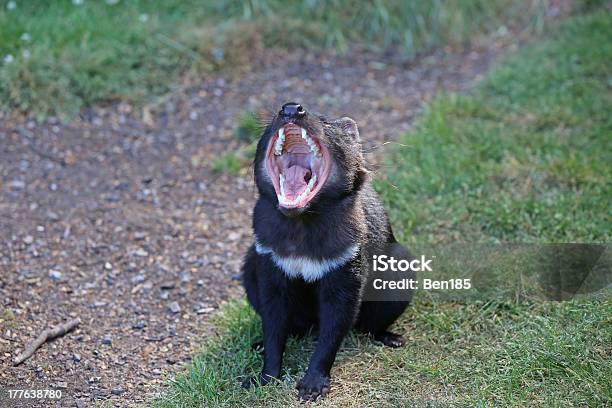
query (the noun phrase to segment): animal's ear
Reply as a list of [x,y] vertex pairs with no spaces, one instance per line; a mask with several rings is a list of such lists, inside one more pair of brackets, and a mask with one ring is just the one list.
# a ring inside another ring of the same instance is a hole
[[361,140],[360,139],[357,123],[352,119],[348,117],[344,117],[334,121],[344,132],[352,137],[357,141]]

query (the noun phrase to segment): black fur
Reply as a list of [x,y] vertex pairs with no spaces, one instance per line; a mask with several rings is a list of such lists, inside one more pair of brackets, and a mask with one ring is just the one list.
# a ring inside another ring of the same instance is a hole
[[245,381],[246,387],[258,383],[265,384],[280,375],[283,352],[288,335],[303,336],[312,328],[318,328],[318,342],[305,375],[297,384],[299,399],[314,400],[328,392],[330,385],[330,371],[341,342],[352,327],[372,335],[378,340],[392,347],[403,346],[403,338],[386,330],[402,314],[409,301],[381,302],[367,302],[360,299],[370,274],[372,254],[393,254],[397,258],[410,259],[410,254],[394,238],[386,213],[376,193],[369,183],[356,123],[350,117],[332,121],[321,116],[307,114],[304,118],[291,120],[324,143],[334,160],[330,176],[315,198],[302,210],[279,209],[276,193],[268,177],[264,162],[269,141],[287,119],[277,116],[270,122],[259,142],[254,167],[259,196],[253,215],[253,227],[258,242],[283,257],[300,256],[321,260],[337,257],[352,245],[359,244],[360,250],[356,257],[311,284],[300,278],[290,279],[273,261],[270,254],[257,254],[254,244],[247,252],[243,267],[244,284],[249,302],[262,318],[263,332],[264,367],[259,378]]

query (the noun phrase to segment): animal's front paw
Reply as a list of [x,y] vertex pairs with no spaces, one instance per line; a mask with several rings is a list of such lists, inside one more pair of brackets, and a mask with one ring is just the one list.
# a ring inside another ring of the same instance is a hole
[[273,377],[265,374],[261,374],[258,376],[252,376],[245,379],[241,384],[243,388],[247,389],[258,386],[267,384],[275,378]]
[[320,397],[324,397],[330,391],[330,378],[322,374],[313,374],[307,372],[303,378],[298,382],[296,387],[298,390],[298,398],[302,401],[316,401]]

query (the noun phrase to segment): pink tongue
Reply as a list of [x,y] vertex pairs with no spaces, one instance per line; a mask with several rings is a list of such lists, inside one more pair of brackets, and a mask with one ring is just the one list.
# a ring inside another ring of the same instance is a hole
[[286,198],[295,198],[306,188],[307,184],[304,179],[306,175],[311,171],[298,165],[294,165],[283,172],[284,180],[284,190]]

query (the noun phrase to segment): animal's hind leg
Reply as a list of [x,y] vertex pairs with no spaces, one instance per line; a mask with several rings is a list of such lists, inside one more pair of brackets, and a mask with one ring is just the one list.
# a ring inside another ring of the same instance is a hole
[[[359,331],[372,334],[375,339],[390,347],[400,347],[404,345],[405,341],[401,335],[388,331],[388,327],[392,325],[395,320],[400,317],[409,303],[412,295],[411,293],[404,293],[402,299],[395,299],[387,301],[363,301],[360,310],[359,317],[355,326]],[[385,251],[379,255],[385,254],[389,257],[393,257],[398,260],[402,259],[409,260],[414,259],[407,249],[397,242],[388,243]],[[401,276],[394,277],[394,279],[406,278],[411,279],[416,279],[416,275],[413,271],[400,272]]]
[[374,335],[374,339],[381,342],[385,345],[392,348],[397,348],[405,346],[405,340],[403,336],[399,334],[394,333],[387,331],[383,331],[385,332],[380,332]]
[[400,347],[404,345],[404,340],[402,336],[391,332],[387,330],[393,323],[403,312],[408,304],[408,302],[383,302],[379,301],[375,302],[366,302],[362,303],[358,320],[355,327],[362,332],[372,334],[375,339],[390,347]]

